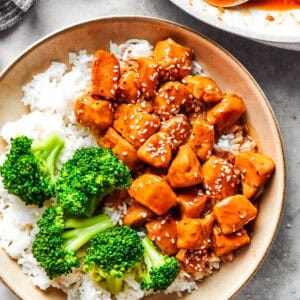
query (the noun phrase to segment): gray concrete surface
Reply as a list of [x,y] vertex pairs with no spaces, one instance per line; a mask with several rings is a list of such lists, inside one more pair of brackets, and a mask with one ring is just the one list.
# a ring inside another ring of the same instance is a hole
[[[249,70],[260,85],[268,98],[278,120],[281,130],[285,147],[287,167],[287,189],[285,210],[278,235],[266,260],[256,275],[236,299],[275,300],[279,299],[292,300],[300,299],[300,206],[299,189],[300,166],[300,52],[296,52],[269,47],[213,28],[191,17],[166,0],[77,0],[38,0],[36,4],[21,23],[10,29],[0,33],[0,71],[13,61],[14,57],[34,42],[48,34],[67,25],[94,17],[113,15],[144,15],[165,18],[188,26],[206,35],[221,45],[230,52]],[[0,282],[0,300],[11,300],[15,299]]]

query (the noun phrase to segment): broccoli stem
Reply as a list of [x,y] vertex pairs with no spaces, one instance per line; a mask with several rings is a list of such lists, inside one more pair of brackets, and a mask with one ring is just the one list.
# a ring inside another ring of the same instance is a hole
[[76,228],[82,228],[94,225],[100,223],[108,221],[109,219],[105,214],[102,214],[89,218],[68,217],[65,221],[64,226],[65,229]]
[[[103,214],[94,218],[91,220],[82,221],[83,224],[94,224],[86,227],[79,227],[75,229],[64,232],[62,236],[65,240],[64,247],[69,251],[76,251],[89,241],[94,235],[107,229],[114,226],[109,217]],[[69,222],[78,225],[79,219],[73,219]],[[70,224],[66,225],[70,227]]]
[[41,141],[34,141],[31,146],[31,150],[34,155],[37,159],[40,159],[45,161],[50,171],[51,176],[54,177],[55,162],[60,152],[64,146],[64,141],[60,139],[57,135],[51,134],[45,139]]
[[156,267],[161,265],[164,264],[164,255],[160,252],[159,252],[154,244],[149,238],[150,237],[146,237],[142,239],[142,244],[144,248],[144,261],[149,269],[151,269],[152,265]]
[[106,284],[107,288],[110,292],[111,294],[116,295],[120,293],[123,288],[123,284],[124,278],[112,277],[108,277],[110,278],[106,278]]
[[86,215],[88,216],[92,216],[100,203],[104,198],[105,197],[111,193],[114,189],[112,188],[105,190],[105,193],[98,194],[97,196],[92,198],[88,203],[86,209]]

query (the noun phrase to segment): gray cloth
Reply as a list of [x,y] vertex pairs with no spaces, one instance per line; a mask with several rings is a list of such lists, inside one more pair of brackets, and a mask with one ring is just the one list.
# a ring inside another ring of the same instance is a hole
[[35,0],[0,0],[0,31],[8,28],[12,26],[22,19],[27,11],[30,9],[33,4],[34,4]]

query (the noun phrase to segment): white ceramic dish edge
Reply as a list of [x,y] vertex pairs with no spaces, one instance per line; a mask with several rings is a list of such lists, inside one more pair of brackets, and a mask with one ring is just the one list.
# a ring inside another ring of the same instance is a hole
[[[223,12],[201,0],[169,0],[174,4],[197,19],[219,29],[272,46],[291,50],[300,51],[300,9],[291,11],[283,11],[279,12],[273,11],[266,11],[253,9],[249,10],[236,8],[234,9],[227,9]],[[270,22],[265,18],[269,15],[274,17],[276,21]]]

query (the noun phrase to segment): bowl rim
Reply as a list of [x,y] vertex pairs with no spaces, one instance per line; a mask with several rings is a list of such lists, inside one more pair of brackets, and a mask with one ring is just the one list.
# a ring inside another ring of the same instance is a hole
[[[272,33],[259,33],[248,28],[244,28],[242,29],[235,25],[231,24],[227,22],[222,22],[224,23],[217,22],[216,17],[202,13],[197,10],[193,9],[191,5],[185,0],[168,0],[176,6],[192,16],[198,20],[210,25],[211,26],[220,30],[233,34],[249,39],[253,40],[269,42],[278,43],[277,47],[284,47],[279,44],[292,43],[296,44],[300,43],[300,35],[294,34],[288,34],[288,36],[284,36]],[[294,10],[288,10],[289,12]],[[201,17],[198,15],[201,14]]]
[[[141,21],[145,20],[151,22],[159,24],[167,24],[181,28],[186,31],[197,35],[214,45],[228,56],[241,68],[252,82],[261,95],[275,126],[276,134],[279,139],[280,154],[282,158],[282,167],[283,165],[282,174],[282,194],[280,198],[281,199],[280,213],[275,226],[267,248],[265,250],[264,254],[258,262],[252,272],[249,274],[247,280],[229,297],[232,299],[239,294],[242,289],[248,284],[262,265],[268,254],[278,233],[279,228],[284,210],[286,194],[286,164],[284,148],[282,137],[277,119],[267,98],[262,89],[251,74],[242,63],[229,52],[219,44],[203,34],[184,25],[161,18],[141,15],[115,15],[113,16],[104,16],[97,18],[91,18],[70,24],[54,31],[39,39],[28,47],[18,55],[15,58],[8,66],[4,68],[0,75],[0,81],[13,67],[16,64],[24,58],[28,54],[43,43],[56,37],[56,36],[90,23],[113,21]],[[13,288],[13,286],[10,286],[3,277],[0,269],[0,280],[18,299],[22,299]],[[5,252],[2,248],[0,250]]]

